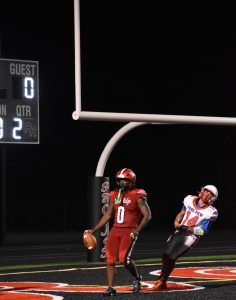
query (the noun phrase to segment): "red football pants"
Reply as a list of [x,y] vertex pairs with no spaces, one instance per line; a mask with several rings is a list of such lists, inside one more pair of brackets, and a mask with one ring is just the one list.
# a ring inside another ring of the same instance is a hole
[[110,232],[106,241],[106,257],[107,265],[114,265],[119,258],[120,264],[125,264],[128,257],[130,257],[136,240],[137,239],[133,240],[130,235],[135,229],[136,228],[124,227],[126,228],[116,227],[112,227],[111,231]]

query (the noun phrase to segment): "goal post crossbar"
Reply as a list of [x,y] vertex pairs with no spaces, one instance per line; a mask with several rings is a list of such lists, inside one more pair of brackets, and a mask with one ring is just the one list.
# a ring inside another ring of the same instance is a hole
[[104,112],[86,111],[74,111],[72,116],[74,120],[98,121],[129,122],[137,122],[158,123],[181,124],[186,124],[209,125],[213,125],[236,126],[236,117],[207,116],[182,115],[151,114],[124,113]]
[[137,122],[160,123],[182,124],[215,125],[227,125],[236,126],[236,118],[232,117],[223,117],[219,116],[215,117],[211,116],[203,116],[181,115],[152,114],[123,113],[109,112],[83,111],[81,103],[81,60],[80,25],[80,0],[74,0],[74,34],[75,68],[75,110],[72,114],[72,118],[75,120],[98,121],[107,121],[130,122]]

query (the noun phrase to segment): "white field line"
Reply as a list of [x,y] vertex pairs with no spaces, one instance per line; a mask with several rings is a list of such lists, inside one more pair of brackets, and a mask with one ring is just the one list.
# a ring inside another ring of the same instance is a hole
[[[106,267],[107,266],[103,266],[99,267],[90,267],[74,268],[64,269],[48,270],[28,271],[16,272],[4,273],[0,273],[0,276],[16,275],[29,274],[51,273],[56,272],[68,272],[82,270],[94,270],[105,269]],[[212,263],[216,263],[220,261],[218,260],[208,260],[206,261],[191,261],[181,262],[177,262],[178,265],[191,264],[195,264]],[[140,267],[151,266],[158,266],[162,264],[160,263],[148,263],[144,264],[138,264],[136,265]],[[236,262],[236,260],[222,260],[219,262]],[[117,265],[117,267],[124,267],[121,265]]]

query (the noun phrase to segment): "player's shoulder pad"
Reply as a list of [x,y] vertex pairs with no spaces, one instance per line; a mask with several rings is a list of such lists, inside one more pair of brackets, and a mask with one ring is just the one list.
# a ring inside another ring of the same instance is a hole
[[196,197],[192,195],[188,195],[184,198],[183,203],[187,203],[191,201]]
[[210,219],[214,221],[215,220],[217,219],[218,215],[218,211],[215,207],[211,206],[209,208],[211,209],[210,214]]
[[135,193],[136,194],[140,197],[146,197],[147,195],[147,194],[144,189],[135,189],[133,190]]
[[115,192],[117,191],[113,190],[111,192],[110,190],[109,197],[113,198],[111,197],[115,197],[113,196],[117,193]]

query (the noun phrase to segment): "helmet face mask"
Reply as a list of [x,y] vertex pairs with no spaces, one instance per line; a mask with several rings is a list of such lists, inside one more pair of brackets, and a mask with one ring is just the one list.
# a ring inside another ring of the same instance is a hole
[[[200,193],[199,192],[199,197],[200,197],[202,201],[210,205],[212,205],[214,201],[218,198],[218,192],[217,188],[213,185],[207,185],[203,187],[202,186]],[[205,191],[210,192],[210,194],[206,194]],[[209,197],[210,195],[211,193],[211,197]]]
[[131,189],[135,186],[136,180],[136,176],[134,172],[130,169],[126,168],[119,170],[116,175],[116,180],[117,188],[121,189],[123,191],[127,191],[125,190]]
[[127,190],[130,189],[130,180],[126,179],[117,179],[116,184],[118,189],[121,189],[122,192]]

